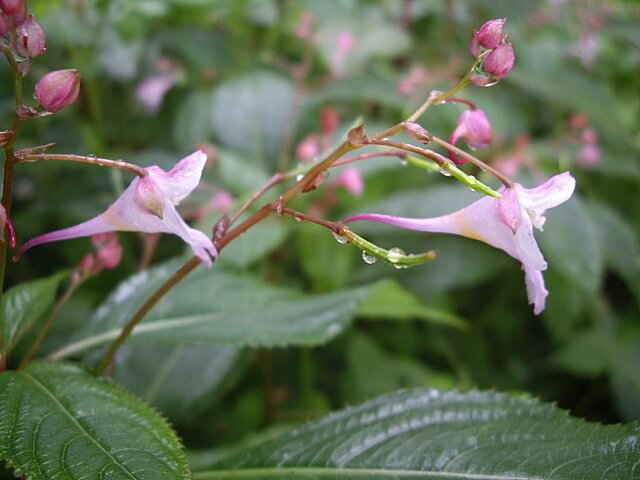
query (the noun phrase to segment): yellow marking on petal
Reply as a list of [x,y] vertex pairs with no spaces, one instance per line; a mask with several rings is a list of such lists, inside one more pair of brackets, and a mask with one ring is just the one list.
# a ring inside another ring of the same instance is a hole
[[113,226],[114,230],[123,231],[135,231],[130,227],[120,222],[117,217],[112,210],[108,209],[103,215],[105,222]]
[[488,243],[486,239],[477,232],[473,227],[469,221],[464,211],[459,211],[452,214],[452,218],[456,225],[459,229],[459,234],[465,237],[481,241],[485,243]]

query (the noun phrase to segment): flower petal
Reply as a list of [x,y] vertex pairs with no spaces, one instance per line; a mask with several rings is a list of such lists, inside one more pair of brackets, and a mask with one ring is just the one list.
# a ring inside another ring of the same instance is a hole
[[533,304],[534,308],[534,313],[537,315],[544,311],[546,299],[549,293],[545,286],[543,277],[541,271],[525,267],[523,267],[525,274],[525,280],[529,304]]
[[157,182],[161,189],[174,205],[177,205],[195,189],[200,181],[201,175],[207,160],[206,154],[199,150],[183,158],[168,173],[157,167],[150,167],[146,169],[150,176]]
[[516,186],[521,203],[524,208],[537,211],[541,214],[547,209],[560,205],[569,199],[573,193],[575,188],[575,180],[568,171],[552,177],[542,184],[536,187],[529,189],[525,188],[518,184]]

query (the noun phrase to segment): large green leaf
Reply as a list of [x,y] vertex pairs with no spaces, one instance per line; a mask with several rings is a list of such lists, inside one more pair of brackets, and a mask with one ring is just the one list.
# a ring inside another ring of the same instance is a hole
[[93,377],[78,366],[57,362],[40,362],[32,364],[24,370],[3,372],[0,376],[0,457],[13,466],[17,473],[34,480],[67,479],[172,479],[189,478],[188,466],[180,442],[167,423],[150,408],[106,379]]
[[[240,346],[257,346],[314,345],[324,343],[342,331],[355,314],[360,303],[369,294],[371,287],[362,287],[324,295],[306,296],[294,289],[273,286],[250,275],[226,271],[217,265],[210,269],[201,267],[191,274],[155,306],[130,337],[132,341],[147,341],[173,343],[180,342],[193,344],[222,343]],[[147,272],[138,274],[121,284],[74,339],[73,343],[53,356],[59,358],[110,342],[118,336],[122,327],[156,288],[176,270],[178,263],[170,262]]]
[[114,376],[117,382],[157,408],[173,422],[193,418],[205,408],[216,402],[223,387],[227,385],[232,371],[242,358],[242,351],[236,347],[224,345],[147,344],[149,345],[126,345],[119,351],[117,365]]
[[2,349],[7,356],[21,337],[54,301],[57,287],[66,274],[64,271],[46,278],[18,285],[7,291],[2,298],[2,304],[0,312],[2,316],[2,324],[0,333]]
[[400,478],[500,480],[637,478],[637,467],[640,460],[640,428],[639,424],[604,426],[569,417],[564,411],[527,397],[517,397],[491,392],[442,392],[435,390],[414,390],[391,394],[354,408],[349,408],[223,460],[212,470],[194,474],[195,479],[249,478],[256,479],[276,478],[299,479],[396,479]]

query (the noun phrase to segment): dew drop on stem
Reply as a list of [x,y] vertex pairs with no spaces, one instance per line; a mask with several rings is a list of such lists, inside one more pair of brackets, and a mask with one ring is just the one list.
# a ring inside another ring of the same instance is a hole
[[365,263],[371,265],[371,264],[375,264],[377,262],[377,258],[374,256],[365,251],[362,251],[362,258]]
[[333,235],[336,240],[339,244],[344,244],[348,243],[348,238],[344,236],[342,236],[335,232],[332,232]]

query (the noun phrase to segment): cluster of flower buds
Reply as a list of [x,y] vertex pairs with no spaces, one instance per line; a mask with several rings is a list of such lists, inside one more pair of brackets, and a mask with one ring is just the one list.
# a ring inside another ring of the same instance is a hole
[[[22,73],[25,74],[29,71],[29,59],[33,58],[45,52],[47,47],[45,34],[41,26],[33,16],[28,14],[27,5],[26,0],[0,0],[0,36],[5,37],[11,42],[11,46],[18,55],[24,59],[20,64]],[[8,35],[13,31],[16,35]]]
[[490,20],[483,24],[479,30],[473,32],[471,38],[469,47],[472,55],[477,58],[482,56],[482,67],[488,76],[475,71],[470,77],[471,82],[479,86],[488,86],[505,77],[512,68],[515,61],[515,53],[504,32],[504,28],[507,18]]
[[[490,123],[484,112],[474,106],[468,110],[463,111],[458,118],[456,127],[453,132],[448,142],[455,145],[461,137],[470,148],[475,149],[487,148],[491,144],[492,128]],[[465,164],[465,160],[459,157],[450,151],[449,156],[456,164]]]
[[[29,14],[26,0],[0,0],[0,33],[3,49],[10,51],[15,58],[19,74],[24,76],[30,71],[31,59],[44,53],[47,49],[46,34],[34,16]],[[56,112],[75,102],[79,94],[80,88],[80,74],[77,70],[67,69],[48,72],[35,86],[35,97],[46,114]],[[23,105],[19,107],[18,115],[23,119],[42,115],[41,111]]]

